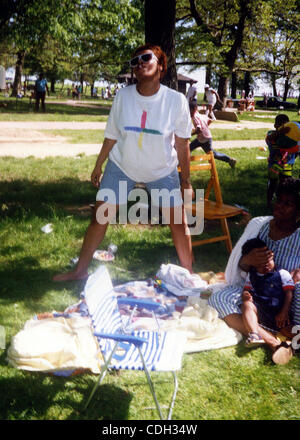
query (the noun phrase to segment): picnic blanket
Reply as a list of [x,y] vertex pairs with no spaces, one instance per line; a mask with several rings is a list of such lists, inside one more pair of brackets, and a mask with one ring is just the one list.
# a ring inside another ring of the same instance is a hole
[[[102,362],[102,358],[93,332],[91,322],[86,310],[84,298],[77,303],[70,306],[63,312],[41,313],[26,322],[23,329],[13,337],[7,353],[7,361],[15,368],[33,371],[39,371],[67,376],[85,370],[89,370],[94,373],[99,373]],[[202,289],[198,296],[193,295],[183,299],[166,289],[163,282],[156,277],[151,281],[134,281],[113,287],[117,297],[131,297],[147,299],[159,302],[162,306],[155,316],[146,309],[140,309],[132,316],[132,311],[128,305],[120,305],[120,314],[126,326],[131,315],[131,323],[130,330],[147,330],[176,331],[181,332],[185,337],[181,339],[186,341],[183,348],[184,353],[221,348],[237,344],[241,339],[241,335],[229,327],[217,316],[217,312],[207,304],[207,299],[200,298],[200,294],[209,295],[209,279],[213,273],[211,273],[207,281],[201,280]],[[196,284],[195,289],[199,289],[201,277],[190,277],[186,275],[189,279],[187,291],[191,291],[191,280]],[[172,265],[172,272],[176,271],[176,266]],[[185,286],[186,282],[183,276],[181,281]],[[178,289],[178,279],[176,276],[176,289]],[[181,267],[177,270],[182,274]],[[167,286],[172,289],[172,283]]]
[[[137,310],[131,318],[131,323],[130,328],[133,330],[157,330],[158,326],[161,331],[172,331],[185,332],[187,339],[184,348],[184,352],[188,353],[227,347],[235,345],[242,339],[242,335],[238,332],[232,329],[222,320],[218,316],[217,311],[207,304],[207,298],[210,294],[210,287],[213,286],[206,282],[206,287],[202,289],[201,294],[197,296],[193,294],[184,299],[175,296],[163,287],[158,287],[155,285],[147,285],[147,282],[130,282],[123,285],[114,287],[118,296],[126,295],[130,297],[141,298],[151,298],[162,305],[160,311],[156,313],[156,317],[153,317],[153,312],[143,309]],[[121,305],[119,310],[126,324],[130,313],[129,306]]]
[[[157,330],[157,324],[162,331],[175,330],[185,332],[187,336],[187,341],[184,348],[185,353],[214,349],[236,345],[242,338],[242,334],[228,327],[224,321],[218,318],[217,312],[207,304],[207,296],[229,284],[240,283],[246,275],[238,267],[242,245],[248,239],[256,236],[264,223],[268,221],[273,217],[256,217],[251,220],[231,253],[225,272],[225,280],[221,282],[215,277],[212,283],[196,277],[184,276],[183,268],[178,269],[181,275],[175,278],[176,282],[166,282],[156,277],[153,282],[145,281],[135,281],[114,287],[117,296],[134,296],[142,298],[150,298],[161,303],[163,307],[158,317],[154,317],[152,313],[142,309],[133,315],[131,329]],[[83,300],[76,304],[69,307],[62,313],[50,313],[45,316],[37,315],[37,319],[27,321],[23,329],[13,337],[7,353],[7,360],[13,367],[34,371],[57,372],[64,372],[69,375],[71,371],[86,369],[97,373],[101,364],[101,360],[89,318],[86,313]],[[121,306],[120,312],[126,324],[131,313],[128,306]],[[169,273],[170,266],[166,265],[158,270],[157,275]],[[184,296],[188,291],[193,294],[184,300],[178,296],[178,292]],[[198,288],[198,295],[194,294]],[[176,271],[172,264],[171,269]]]
[[[226,323],[218,317],[217,311],[208,305],[207,300],[210,294],[230,284],[241,283],[246,274],[238,268],[238,262],[241,256],[241,249],[244,242],[250,238],[255,237],[264,223],[268,221],[273,217],[256,217],[251,220],[235,246],[229,258],[224,275],[224,279],[220,281],[216,275],[212,273],[207,278],[203,273],[191,275],[184,269],[174,265],[161,265],[155,276],[150,280],[134,281],[113,287],[116,295],[151,299],[163,305],[156,317],[146,309],[137,310],[132,316],[132,311],[129,306],[125,305],[120,306],[120,312],[125,324],[131,319],[131,330],[157,330],[158,326],[163,331],[174,330],[186,333],[187,339],[184,348],[184,353],[215,349],[235,345],[243,338],[240,333],[228,327]],[[88,369],[94,373],[99,373],[102,360],[92,328],[91,321],[83,298],[78,303],[70,306],[63,312],[53,312],[39,315],[25,323],[24,327],[18,334],[13,337],[7,353],[7,360],[13,367],[26,370],[50,372],[69,375],[74,372]]]

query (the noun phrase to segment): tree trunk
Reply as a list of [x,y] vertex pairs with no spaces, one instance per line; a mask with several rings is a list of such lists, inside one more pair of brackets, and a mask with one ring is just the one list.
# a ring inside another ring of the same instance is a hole
[[285,101],[287,100],[289,88],[290,88],[289,77],[287,77],[285,78],[284,89],[283,100]]
[[94,80],[91,84],[90,92],[91,94],[91,98],[93,98],[94,83]]
[[218,89],[218,93],[221,101],[222,101],[224,109],[226,106],[227,89],[228,87],[229,79],[227,76],[223,75],[221,75],[219,79]]
[[50,82],[50,89],[51,93],[55,93],[55,79],[52,78]]
[[237,93],[237,74],[234,72],[232,72],[231,79],[231,97],[234,99],[236,99]]
[[251,75],[249,71],[246,71],[245,74],[244,79],[244,83],[245,97],[247,97],[249,95],[250,91],[250,87]]
[[211,65],[207,65],[206,68],[205,79],[205,83],[210,85],[211,83],[212,71],[212,67]]
[[163,79],[162,83],[173,89],[178,90],[178,85],[176,68],[175,47],[175,28],[176,6],[176,0],[145,0],[145,42],[160,46],[167,56],[168,60],[168,68],[167,73]]
[[276,80],[276,76],[273,74],[271,74],[271,81],[273,89],[273,96],[277,97],[278,95],[277,96]]
[[[84,92],[84,88],[83,90],[84,84],[84,76],[82,72],[80,75],[81,92],[83,94]],[[86,91],[85,92],[86,94]]]
[[17,54],[17,60],[15,70],[15,74],[12,91],[11,95],[12,97],[16,97],[18,95],[18,91],[21,90],[21,86],[22,74],[25,56],[25,51],[19,51]]

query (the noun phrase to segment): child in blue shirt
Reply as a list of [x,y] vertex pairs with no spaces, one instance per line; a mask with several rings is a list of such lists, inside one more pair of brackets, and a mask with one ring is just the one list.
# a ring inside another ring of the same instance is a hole
[[[242,309],[244,323],[249,331],[248,337],[246,341],[247,346],[259,345],[265,342],[259,334],[259,325],[273,332],[278,332],[282,328],[290,324],[290,310],[294,289],[294,282],[289,272],[283,269],[277,270],[275,267],[274,258],[266,265],[262,266],[258,263],[251,267],[245,282],[242,298],[243,302]],[[242,248],[242,255],[247,255],[252,249],[266,247],[266,244],[260,238],[254,238],[245,242]]]

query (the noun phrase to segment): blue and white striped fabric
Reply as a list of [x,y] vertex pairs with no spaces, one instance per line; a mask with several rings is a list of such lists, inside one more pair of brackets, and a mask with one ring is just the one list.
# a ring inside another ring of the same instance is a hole
[[[116,297],[114,294],[113,288],[109,274],[105,266],[100,266],[98,270],[88,278],[84,292],[84,296],[91,318],[95,333],[118,334],[124,334],[121,318],[119,311]],[[136,331],[130,334],[138,337],[146,339],[146,343],[142,344],[141,349],[146,365],[149,370],[163,371],[175,371],[180,369],[184,346],[186,339],[186,335],[181,332],[166,332]],[[120,342],[117,350],[111,361],[110,367],[116,369],[144,370],[137,347],[134,344],[125,342]],[[97,337],[100,348],[105,358],[107,359],[116,342],[112,339],[101,338]]]
[[277,241],[273,241],[269,236],[270,223],[268,222],[262,226],[259,233],[259,237],[265,242],[268,248],[274,252],[274,260],[277,268],[286,270],[290,272],[291,271],[297,268],[300,268],[300,227],[294,233],[287,237]]

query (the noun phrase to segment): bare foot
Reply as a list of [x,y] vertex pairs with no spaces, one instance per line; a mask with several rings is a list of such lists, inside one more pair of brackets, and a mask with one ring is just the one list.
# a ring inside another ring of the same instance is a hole
[[290,344],[286,342],[282,342],[276,349],[273,353],[272,355],[272,359],[275,364],[284,365],[288,363],[292,358],[293,356],[293,352],[292,348]]
[[56,282],[60,282],[76,280],[82,280],[88,278],[88,273],[78,273],[74,271],[70,271],[70,272],[55,275],[55,276],[51,279]]

